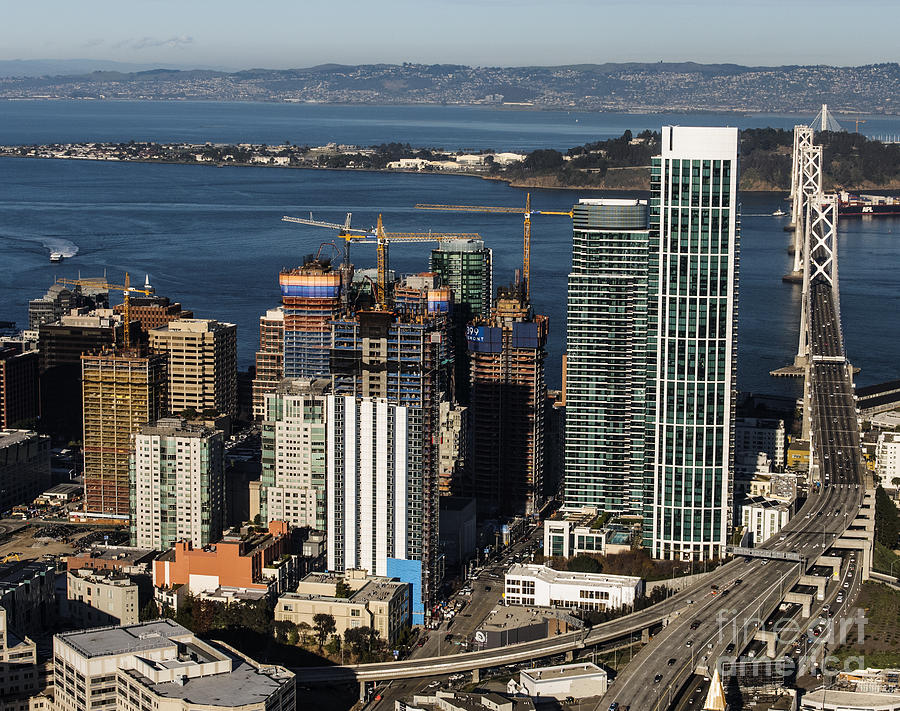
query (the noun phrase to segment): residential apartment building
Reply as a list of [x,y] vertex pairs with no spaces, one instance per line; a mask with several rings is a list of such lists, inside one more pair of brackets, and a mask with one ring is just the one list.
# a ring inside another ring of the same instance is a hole
[[900,433],[892,432],[883,432],[879,434],[875,451],[876,463],[876,473],[882,484],[891,487],[896,487],[895,479],[900,478]]
[[741,505],[741,525],[753,536],[753,545],[759,545],[773,536],[779,533],[789,520],[791,515],[791,505],[783,501],[758,497],[746,497]]
[[225,461],[223,432],[199,426],[191,426],[177,418],[165,418],[139,429],[135,436],[131,466],[131,544],[138,547],[166,550],[179,540],[187,540],[198,548],[215,542],[222,536],[225,517]]
[[517,564],[510,567],[505,576],[504,602],[508,605],[518,605],[596,610],[614,609],[633,604],[643,591],[643,580],[638,577],[558,571],[542,565],[526,564]]
[[735,419],[734,430],[735,443],[734,448],[736,455],[765,453],[776,469],[781,470],[785,465],[786,440],[785,425],[784,420],[769,418],[740,417]]
[[584,199],[573,207],[573,240],[572,269],[568,281],[567,336],[566,344],[564,501],[567,511],[591,507],[613,513],[642,514],[645,490],[646,428],[649,251],[650,237],[646,200]]
[[282,306],[268,311],[260,319],[259,349],[256,353],[255,364],[255,374],[252,384],[253,417],[257,420],[265,419],[265,396],[273,392],[284,376],[284,310]]
[[469,445],[468,408],[459,406],[444,400],[440,403],[439,454],[439,490],[442,497],[471,489],[471,483],[468,479],[468,457],[470,456]]
[[168,618],[134,625],[74,631],[55,635],[53,647],[55,704],[57,711],[103,711],[112,707],[122,711],[139,711],[150,708],[159,711],[262,711],[294,711],[296,707],[294,675],[285,668],[273,665],[260,665],[231,648],[226,649],[196,637],[193,633]]
[[441,283],[453,292],[455,308],[463,310],[466,321],[478,317],[489,316],[493,294],[492,271],[492,250],[484,246],[483,239],[453,239],[441,240],[437,249],[432,250],[430,258],[430,270],[440,276]]
[[236,325],[210,320],[181,318],[171,321],[165,326],[150,330],[149,337],[151,350],[166,355],[168,360],[168,403],[170,412],[179,414],[188,408],[201,412],[211,410],[218,414],[235,416],[237,411],[237,356]]
[[113,571],[94,571],[88,568],[82,568],[77,570],[67,572],[67,610],[69,619],[78,627],[83,628],[116,625],[129,625],[138,623],[140,608],[138,585],[126,575]]
[[[347,629],[366,627],[377,631],[382,639],[390,645],[394,644],[403,628],[410,624],[410,598],[409,585],[395,578],[368,575],[366,571],[348,569],[343,574],[329,573],[311,573],[301,581],[296,591],[284,594],[278,600],[275,611],[275,621],[286,620],[297,624],[304,623],[313,628],[316,614],[329,614],[334,618],[336,627],[335,635],[342,636]],[[343,583],[350,592],[349,597],[337,596],[337,583]]]
[[163,415],[166,403],[167,363],[165,355],[141,354],[137,351],[111,351],[82,356],[83,421],[85,512],[98,519],[109,519],[127,523],[131,513],[130,460],[134,449],[133,436],[141,427],[157,420]]
[[330,389],[330,380],[286,379],[280,383],[274,392],[265,396],[266,409],[262,427],[262,443],[260,489],[260,515],[264,521],[286,521],[292,526],[324,530],[327,524],[325,495],[326,475],[326,397]]
[[[343,511],[343,522],[332,519],[332,502],[329,497],[329,549],[340,547],[344,567],[360,567],[352,550],[369,539],[363,527],[375,526],[374,540],[381,551],[374,557],[391,559],[385,574],[409,582],[418,579],[413,588],[413,615],[424,616],[424,601],[430,601],[438,589],[442,575],[438,525],[438,433],[441,402],[449,397],[453,358],[449,319],[444,309],[447,301],[431,298],[427,289],[420,289],[418,298],[412,295],[414,287],[407,282],[403,309],[396,313],[385,311],[361,311],[332,322],[331,364],[334,412],[327,412],[329,439],[329,459],[326,491],[336,492],[331,477],[347,477],[348,488],[337,493],[335,512]],[[378,520],[359,518],[360,531],[340,542],[330,536],[333,525],[344,532],[354,519],[346,511],[359,510],[349,497],[359,494],[361,505],[371,506],[363,500],[366,489],[355,489],[357,480],[361,486],[375,485],[395,512],[386,521],[380,511]],[[343,461],[352,462],[351,457],[365,457],[368,464],[342,471]],[[364,449],[366,440],[377,445],[377,449]],[[390,482],[405,483],[394,490]],[[393,451],[386,460],[382,452]]]
[[7,624],[7,611],[0,606],[0,711],[41,711],[50,708],[49,699],[38,695],[46,684],[38,667],[37,660],[37,646],[33,640],[17,635]]
[[285,522],[275,521],[269,523],[267,533],[249,532],[245,534],[229,533],[216,543],[201,548],[193,546],[190,541],[180,540],[153,562],[153,585],[158,588],[170,588],[185,585],[193,595],[214,592],[219,589],[254,590],[267,594],[279,594],[293,587],[299,580],[297,557],[293,548],[293,538],[289,527]]
[[331,265],[310,257],[301,267],[280,272],[279,279],[282,298],[283,320],[283,378],[316,378],[326,376],[330,373],[331,321],[339,316],[341,308],[342,287],[342,273],[332,269]]
[[651,226],[649,319],[651,337],[648,348],[648,437],[650,441],[644,529],[645,542],[654,558],[706,560],[724,555],[731,519],[736,361],[737,282],[739,241],[737,193],[738,165],[738,129],[666,126],[662,130],[662,153],[654,159],[651,171]]
[[8,511],[15,506],[29,503],[49,487],[51,482],[50,455],[50,437],[27,430],[12,430],[0,429],[0,513]]

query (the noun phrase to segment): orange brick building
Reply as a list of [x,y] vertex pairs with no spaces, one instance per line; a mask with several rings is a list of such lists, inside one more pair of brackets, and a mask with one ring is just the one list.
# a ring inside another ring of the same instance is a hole
[[268,526],[268,533],[254,533],[244,536],[228,535],[216,544],[195,550],[189,541],[177,541],[173,548],[161,555],[153,564],[153,584],[157,587],[187,586],[192,594],[211,592],[221,588],[230,588],[279,592],[295,577],[292,570],[296,565],[296,556],[291,556],[292,538],[288,524],[282,521],[271,521]]

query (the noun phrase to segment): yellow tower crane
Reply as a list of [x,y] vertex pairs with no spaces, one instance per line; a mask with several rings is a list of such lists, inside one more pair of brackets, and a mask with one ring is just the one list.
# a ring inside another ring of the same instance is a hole
[[415,204],[416,209],[482,213],[519,214],[524,215],[523,240],[523,276],[525,301],[530,304],[530,256],[531,234],[531,218],[532,214],[567,216],[571,218],[573,215],[572,211],[547,211],[531,210],[530,193],[527,193],[524,209],[515,207],[499,206],[455,205],[433,204]]
[[392,241],[405,241],[409,242],[438,241],[453,239],[482,239],[478,233],[411,232],[388,232],[384,230],[381,213],[379,213],[375,229],[366,230],[350,227],[351,212],[347,214],[344,224],[327,222],[313,219],[311,214],[310,219],[284,216],[281,221],[339,230],[338,238],[345,241],[344,257],[345,264],[349,264],[349,243],[376,244],[377,260],[377,273],[376,296],[379,311],[389,309],[388,300],[387,276],[388,268],[388,244]]
[[75,280],[61,279],[57,278],[57,283],[69,286],[86,286],[100,289],[115,290],[119,290],[123,291],[124,312],[124,345],[125,349],[130,349],[130,311],[129,298],[132,293],[140,293],[146,295],[151,295],[155,292],[130,286],[130,276],[126,272],[124,285],[109,284],[105,279],[79,279]]

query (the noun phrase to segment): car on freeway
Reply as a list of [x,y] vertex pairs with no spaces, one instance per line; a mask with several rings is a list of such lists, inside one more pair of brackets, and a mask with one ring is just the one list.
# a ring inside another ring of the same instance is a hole
[[689,648],[693,646],[693,640],[688,640],[685,646]]
[[662,679],[662,675],[660,674],[656,674],[654,678],[654,683],[657,683],[661,681]]
[[676,658],[670,658],[667,662],[667,666],[671,666],[675,664],[676,660]]

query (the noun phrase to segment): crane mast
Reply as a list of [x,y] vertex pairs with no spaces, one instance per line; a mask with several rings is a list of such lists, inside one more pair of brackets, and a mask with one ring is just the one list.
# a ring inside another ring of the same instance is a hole
[[572,211],[546,211],[532,210],[531,206],[530,193],[526,193],[526,199],[524,208],[504,206],[456,205],[444,204],[428,204],[420,203],[415,205],[416,209],[448,211],[475,213],[520,214],[524,216],[523,233],[523,268],[524,298],[526,302],[530,304],[530,261],[531,233],[531,218],[532,214],[565,216],[572,217]]
[[90,286],[103,289],[112,290],[119,290],[123,291],[124,320],[123,339],[124,347],[127,351],[131,347],[130,340],[130,294],[135,292],[147,295],[153,295],[153,291],[138,288],[130,286],[130,275],[126,272],[124,281],[124,285],[110,284],[103,279],[99,280],[95,279],[79,279],[75,280],[63,279],[56,279],[57,283],[74,286]]
[[[345,241],[344,257],[346,266],[350,264],[350,243],[376,244],[376,265],[377,269],[376,292],[378,310],[389,310],[389,302],[387,278],[389,264],[388,255],[388,246],[391,241],[406,241],[410,242],[435,241],[454,239],[482,239],[478,233],[412,232],[389,232],[384,229],[382,215],[378,215],[375,229],[366,230],[350,227],[351,213],[347,213],[345,222],[341,224],[313,219],[310,213],[310,219],[284,216],[281,221],[338,230],[337,238]],[[349,283],[344,287],[349,290]]]

